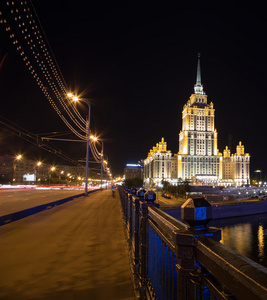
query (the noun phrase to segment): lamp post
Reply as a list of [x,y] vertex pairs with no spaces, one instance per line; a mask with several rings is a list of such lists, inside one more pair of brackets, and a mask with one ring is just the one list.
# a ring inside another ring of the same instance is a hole
[[64,169],[63,171],[62,169],[59,175],[59,185],[61,182],[61,175],[65,174],[64,173]]
[[86,151],[86,167],[85,186],[85,196],[89,195],[88,194],[88,180],[89,162],[89,154],[90,130],[90,120],[91,110],[91,106],[90,102],[86,99],[81,99],[76,96],[74,96],[70,93],[68,93],[67,96],[73,100],[75,102],[81,101],[86,103],[88,106],[88,115],[86,125],[86,140],[87,144]]
[[50,185],[52,172],[55,171],[55,167],[53,167],[55,166],[51,167],[49,174],[49,187]]
[[43,162],[39,161],[36,163],[35,170],[36,183],[37,185],[39,171],[39,167],[43,164],[41,163]]
[[103,140],[98,139],[96,136],[91,135],[90,138],[94,141],[101,141],[102,145],[101,154],[100,153],[101,158],[101,162],[100,160],[101,166],[101,177],[100,184],[102,190],[103,173],[103,163],[105,163],[104,158],[104,145]]
[[103,141],[102,139],[102,143],[101,158],[101,191],[102,189],[102,184],[103,170],[103,157],[104,153],[103,155],[104,147]]
[[18,161],[22,159],[22,155],[20,154],[16,156],[13,162],[13,183],[16,179],[15,178],[16,165],[16,161]]

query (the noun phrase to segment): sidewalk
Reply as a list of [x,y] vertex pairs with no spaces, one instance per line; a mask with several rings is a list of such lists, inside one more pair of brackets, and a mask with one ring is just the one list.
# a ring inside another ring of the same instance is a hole
[[81,197],[65,204],[0,227],[0,241],[1,247],[0,266],[1,270],[0,277],[0,299],[39,299],[43,300],[48,299],[80,299],[117,299],[134,300],[135,296],[132,281],[126,240],[124,234],[123,224],[118,192],[114,199],[110,190],[105,190],[94,193],[87,197]]

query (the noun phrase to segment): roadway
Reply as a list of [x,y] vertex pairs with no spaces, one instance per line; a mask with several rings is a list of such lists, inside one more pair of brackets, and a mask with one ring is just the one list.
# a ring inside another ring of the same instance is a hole
[[0,299],[21,299],[39,299],[43,300],[64,299],[123,299],[128,300],[135,299],[131,276],[127,245],[124,233],[122,217],[118,192],[115,198],[112,198],[110,189],[96,192],[87,197],[83,196],[64,204],[17,221],[4,225],[0,227],[0,245],[1,249],[0,264]]
[[[17,190],[0,190],[0,216],[5,215],[36,206],[76,195],[81,194],[85,191],[81,190],[66,190],[62,189],[56,190],[46,190],[24,189]],[[159,203],[161,207],[174,207],[181,206],[187,199],[180,197],[177,198],[173,196],[169,199],[163,197],[158,192],[156,203]],[[214,201],[209,202],[213,205],[224,205],[231,204],[239,202],[258,202],[258,199],[234,199],[236,200]]]
[[51,202],[83,193],[83,190],[46,190],[24,189],[17,190],[0,190],[0,216],[6,215],[12,213],[22,210]]

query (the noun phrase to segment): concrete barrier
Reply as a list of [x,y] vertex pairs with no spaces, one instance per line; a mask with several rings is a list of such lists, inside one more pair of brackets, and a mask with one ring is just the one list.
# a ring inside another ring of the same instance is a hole
[[[213,205],[212,208],[212,219],[219,219],[244,216],[266,213],[267,213],[267,202],[266,201],[262,202],[251,203],[247,202],[242,203],[238,202],[233,204],[223,205]],[[181,209],[179,208],[173,209],[163,208],[163,212],[164,211],[175,218],[179,220],[181,220]]]
[[259,202],[255,203],[244,203],[236,205],[236,204],[232,205],[218,206],[213,206],[212,209],[212,219],[219,219],[223,218],[236,217],[250,215],[265,213],[267,213],[267,202]]

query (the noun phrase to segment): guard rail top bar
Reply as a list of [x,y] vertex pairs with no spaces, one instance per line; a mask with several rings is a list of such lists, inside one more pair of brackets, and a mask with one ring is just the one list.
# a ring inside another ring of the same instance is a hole
[[216,241],[206,237],[201,237],[195,240],[196,260],[208,270],[219,282],[227,287],[227,289],[239,299],[267,299],[267,269],[244,256],[235,252],[226,246]]

